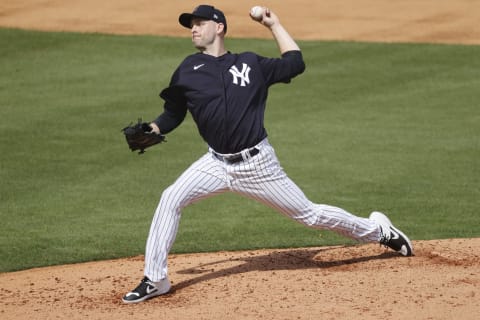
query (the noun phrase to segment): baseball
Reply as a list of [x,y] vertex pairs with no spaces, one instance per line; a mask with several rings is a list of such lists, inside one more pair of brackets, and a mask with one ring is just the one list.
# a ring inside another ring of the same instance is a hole
[[250,16],[254,19],[258,21],[262,20],[263,14],[264,9],[260,6],[255,6],[251,8],[250,12]]

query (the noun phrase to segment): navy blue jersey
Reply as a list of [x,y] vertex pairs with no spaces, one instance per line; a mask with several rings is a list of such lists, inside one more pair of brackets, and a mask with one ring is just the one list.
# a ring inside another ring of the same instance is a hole
[[182,122],[188,109],[196,123],[200,134],[210,147],[220,153],[236,153],[246,148],[254,146],[266,137],[267,133],[264,127],[264,115],[269,87],[273,84],[281,82],[287,83],[294,77],[304,71],[305,65],[300,51],[291,51],[284,54],[279,58],[266,58],[251,52],[247,52],[238,54],[228,53],[219,57],[199,53],[188,56],[175,71],[171,79],[169,87],[163,90],[160,95],[165,101],[164,112],[154,121],[165,135]]

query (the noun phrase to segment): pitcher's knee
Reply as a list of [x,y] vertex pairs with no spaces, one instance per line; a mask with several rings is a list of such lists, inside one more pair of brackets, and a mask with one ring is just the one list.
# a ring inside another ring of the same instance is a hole
[[175,188],[169,187],[163,191],[160,201],[159,206],[160,207],[162,211],[167,211],[172,212],[179,213],[181,209],[186,205],[182,204],[184,201],[180,195],[182,194],[178,192],[174,189]]

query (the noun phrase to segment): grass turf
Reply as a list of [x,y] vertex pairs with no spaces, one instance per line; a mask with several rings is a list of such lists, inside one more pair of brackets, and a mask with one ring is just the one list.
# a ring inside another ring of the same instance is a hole
[[[167,85],[171,74],[182,58],[193,51],[189,40],[163,37],[34,32],[0,28],[0,109],[0,197],[0,271],[10,271],[39,266],[128,256],[142,253],[153,212],[162,191],[191,163],[207,150],[190,117],[168,137],[167,143],[149,150],[142,157],[129,152],[120,129],[138,116],[150,121],[163,110],[158,92]],[[364,217],[372,210],[382,210],[413,239],[424,239],[479,236],[480,189],[479,185],[480,129],[479,92],[480,46],[412,44],[381,44],[346,42],[300,42],[307,65],[307,71],[288,85],[277,85],[271,88],[266,117],[266,126],[283,166],[312,201],[339,206]],[[198,203],[185,210],[173,252],[193,252],[278,247],[315,246],[352,242],[330,232],[307,229],[261,205],[227,193]],[[274,41],[227,39],[227,46],[234,52],[251,50],[267,56],[278,56]]]

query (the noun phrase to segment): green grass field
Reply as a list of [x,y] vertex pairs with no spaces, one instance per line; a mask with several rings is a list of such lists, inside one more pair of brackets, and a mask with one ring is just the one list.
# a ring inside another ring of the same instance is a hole
[[[140,117],[150,121],[162,111],[163,106],[158,94],[168,83],[171,74],[183,57],[194,51],[188,39],[145,36],[116,36],[96,34],[48,33],[0,29],[0,147],[0,272],[50,265],[137,255],[142,254],[154,209],[162,192],[184,169],[205,152],[206,148],[190,118],[168,136],[168,143],[152,148],[142,156],[129,152],[120,129]],[[383,44],[315,41],[301,43],[308,70],[290,84],[272,86],[266,117],[266,127],[285,170],[313,201],[339,206],[366,217],[372,210],[384,210],[413,240],[480,236],[480,108],[480,46],[409,44]],[[174,251],[178,253],[275,247],[318,246],[352,242],[327,231],[321,232],[305,228],[261,205],[227,193],[201,202],[185,209]],[[279,55],[273,40],[226,40],[230,51],[254,51],[267,56]]]

